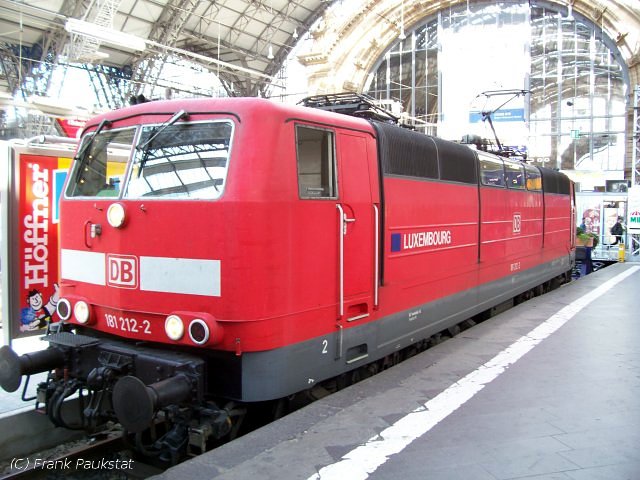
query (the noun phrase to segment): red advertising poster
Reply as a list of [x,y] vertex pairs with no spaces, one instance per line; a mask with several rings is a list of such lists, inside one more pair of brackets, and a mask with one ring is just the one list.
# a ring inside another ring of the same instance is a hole
[[19,212],[18,223],[19,245],[18,251],[21,283],[18,288],[20,303],[18,324],[14,327],[14,338],[34,333],[43,333],[50,322],[58,321],[56,310],[58,299],[58,254],[57,203],[67,169],[59,169],[60,163],[69,163],[60,157],[21,154],[19,160]]

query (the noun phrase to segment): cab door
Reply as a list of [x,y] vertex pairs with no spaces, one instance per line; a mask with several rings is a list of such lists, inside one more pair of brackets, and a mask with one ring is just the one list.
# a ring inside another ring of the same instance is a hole
[[337,132],[337,157],[339,165],[338,188],[338,202],[336,206],[337,225],[339,242],[339,322],[353,322],[365,319],[370,316],[374,305],[374,294],[377,257],[375,251],[377,243],[378,208],[374,205],[372,197],[371,175],[369,161],[367,139],[363,134],[347,132]]

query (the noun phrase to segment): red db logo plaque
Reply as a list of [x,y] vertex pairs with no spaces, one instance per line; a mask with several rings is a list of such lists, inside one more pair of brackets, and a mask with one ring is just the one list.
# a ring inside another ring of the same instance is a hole
[[134,289],[138,287],[138,259],[134,256],[119,255],[107,254],[107,285],[118,288],[127,288]]

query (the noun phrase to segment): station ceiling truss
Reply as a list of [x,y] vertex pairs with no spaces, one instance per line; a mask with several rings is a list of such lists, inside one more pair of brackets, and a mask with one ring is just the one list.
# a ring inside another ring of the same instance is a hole
[[[165,64],[183,59],[217,74],[229,96],[257,96],[266,94],[271,84],[299,37],[306,33],[332,2],[325,0],[217,0],[213,1],[191,0],[52,0],[45,2],[34,0],[0,0],[0,91],[25,98],[35,95],[47,95],[53,71],[58,64],[73,65],[88,71],[101,108],[117,108],[143,91],[145,86],[158,84]],[[120,45],[85,34],[72,33],[64,27],[70,19],[84,21],[101,28],[134,36],[146,42],[146,48],[139,50],[132,45]]]

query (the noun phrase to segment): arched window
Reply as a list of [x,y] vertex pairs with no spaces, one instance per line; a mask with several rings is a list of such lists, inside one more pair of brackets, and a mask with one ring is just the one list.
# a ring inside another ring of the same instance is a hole
[[[534,163],[552,168],[619,171],[624,170],[625,100],[629,90],[628,70],[614,42],[605,35],[602,27],[579,15],[549,4],[523,1],[492,4],[480,2],[448,8],[427,19],[391,46],[369,74],[365,92],[379,99],[401,102],[405,114],[414,119],[417,128],[453,140],[460,140],[464,134],[477,134],[493,140],[493,135],[481,112],[492,112],[492,120],[501,143],[518,148],[526,146],[528,158]],[[511,99],[497,93],[506,90],[516,90],[531,92]]]

